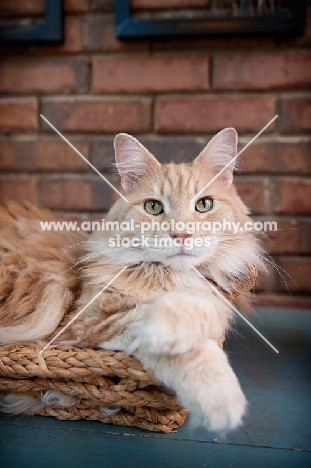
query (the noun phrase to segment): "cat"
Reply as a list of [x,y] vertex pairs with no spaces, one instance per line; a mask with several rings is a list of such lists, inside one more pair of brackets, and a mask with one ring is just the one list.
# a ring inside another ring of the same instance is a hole
[[[234,163],[229,164],[237,153],[237,132],[231,127],[216,134],[195,160],[189,163],[161,165],[149,151],[131,135],[118,134],[114,142],[116,163],[127,202],[121,198],[114,204],[105,219],[114,222],[136,221],[134,230],[97,231],[89,235],[82,232],[42,232],[38,220],[53,220],[53,214],[27,204],[21,205],[12,203],[0,210],[0,268],[1,280],[0,313],[0,341],[2,345],[20,343],[43,346],[84,307],[125,267],[123,271],[103,292],[56,340],[58,345],[71,344],[80,347],[90,347],[124,351],[132,354],[165,385],[176,392],[179,403],[189,410],[193,424],[214,431],[226,432],[240,426],[247,407],[246,399],[225,353],[216,342],[232,328],[233,312],[227,303],[210,289],[200,274],[217,285],[224,294],[233,294],[238,279],[249,276],[250,265],[263,269],[259,242],[253,233],[245,231],[234,234],[229,229],[216,233],[206,232],[200,225],[194,232],[151,229],[145,234],[145,244],[127,247],[111,243],[111,239],[142,239],[141,224],[155,220],[163,222],[217,222],[224,220],[244,223],[249,220],[249,211],[238,195],[233,183]],[[33,412],[48,403],[43,397],[41,402],[30,397],[22,401],[18,395],[8,394],[1,397],[2,412]],[[240,294],[236,305],[245,309],[250,307],[248,294]],[[157,246],[158,238],[178,241],[175,245]],[[186,242],[201,239],[203,244],[186,250]],[[66,398],[58,394],[58,403],[66,405]]]

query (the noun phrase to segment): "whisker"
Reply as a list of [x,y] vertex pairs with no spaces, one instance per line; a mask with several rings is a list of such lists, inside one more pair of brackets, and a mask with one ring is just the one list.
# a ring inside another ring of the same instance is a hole
[[[289,277],[294,284],[296,284],[293,278],[281,267],[277,264],[276,263],[272,257],[262,248],[259,246],[258,245],[259,250],[263,251],[265,254],[269,256],[269,259],[267,258],[263,255],[258,254],[258,257],[270,264],[274,267],[282,279],[286,287],[286,288],[290,295],[291,293],[287,283],[285,279],[284,274],[283,276],[280,270],[281,270]],[[239,247],[239,251],[242,251],[247,252],[247,250],[242,248],[241,250]]]
[[80,242],[73,244],[67,248],[62,250],[65,252],[63,253],[67,253],[69,250],[78,245],[89,243],[101,243],[98,241],[89,241],[91,240],[87,241]]

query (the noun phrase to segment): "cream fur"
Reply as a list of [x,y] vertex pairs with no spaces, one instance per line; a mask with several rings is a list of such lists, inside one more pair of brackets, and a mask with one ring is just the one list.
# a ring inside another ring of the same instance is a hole
[[[227,293],[233,292],[239,279],[249,276],[249,266],[254,265],[263,269],[259,243],[252,233],[245,232],[236,234],[226,230],[217,234],[208,233],[212,244],[208,247],[194,248],[189,256],[179,256],[182,247],[157,247],[154,241],[156,234],[164,238],[170,236],[168,232],[148,232],[149,247],[127,248],[109,246],[109,236],[141,237],[140,231],[128,232],[95,232],[89,239],[82,235],[59,232],[38,232],[38,219],[52,219],[50,214],[29,206],[22,207],[12,204],[7,209],[0,211],[0,227],[2,234],[0,245],[0,272],[3,283],[0,313],[0,340],[1,344],[35,342],[36,345],[46,343],[119,272],[122,266],[127,265],[127,269],[113,283],[58,339],[58,345],[68,344],[123,350],[132,353],[166,385],[176,391],[180,403],[190,409],[194,423],[216,431],[229,431],[241,423],[246,407],[246,400],[225,354],[217,345],[218,339],[230,329],[233,317],[230,308],[208,288],[202,279],[191,267],[195,266],[203,276],[215,282]],[[151,221],[152,216],[144,210],[144,201],[150,199],[161,200],[166,210],[160,215],[160,221],[218,221],[223,219],[243,223],[249,219],[247,209],[237,194],[232,181],[233,164],[199,196],[213,197],[214,208],[208,213],[198,213],[190,201],[236,153],[237,135],[234,129],[225,129],[214,137],[196,160],[189,164],[174,164],[162,165],[134,138],[125,134],[118,135],[115,140],[116,162],[129,204],[120,198],[111,209],[105,220],[123,222],[132,218],[137,222]],[[40,401],[12,395],[2,398],[3,411],[22,412],[34,411],[57,400],[58,404],[68,405],[71,401],[64,395],[47,394]],[[249,308],[249,296],[241,294],[239,305]],[[206,232],[199,230],[193,233],[193,238],[206,238]],[[70,257],[65,249],[71,246]]]
[[2,412],[13,414],[19,414],[21,413],[31,415],[41,410],[47,406],[59,406],[68,408],[79,403],[79,398],[66,395],[63,392],[55,390],[48,390],[41,393],[41,396],[37,398],[27,395],[21,395],[17,393],[12,393],[0,395],[0,407]]
[[[72,265],[71,260],[66,248],[84,239],[84,234],[65,232],[43,232],[40,227],[39,220],[47,221],[55,219],[48,210],[40,210],[26,203],[22,206],[11,202],[6,209],[0,208],[0,299],[2,303],[0,307],[0,344],[9,344],[35,340],[36,344],[43,338],[53,332],[74,301],[76,293],[79,287],[79,278],[68,270]],[[74,258],[81,253],[77,246],[69,251]]]
[[151,368],[160,381],[170,388],[176,391],[179,400],[182,405],[190,410],[193,427],[205,427],[210,430],[224,433],[237,427],[241,424],[247,403],[237,378],[229,364],[226,356],[214,340],[207,339],[203,344],[186,352],[170,356],[166,354],[147,354],[142,347],[135,355],[142,362],[146,368]]

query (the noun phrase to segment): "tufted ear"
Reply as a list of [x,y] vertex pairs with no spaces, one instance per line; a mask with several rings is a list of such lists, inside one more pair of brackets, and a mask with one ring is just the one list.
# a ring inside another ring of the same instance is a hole
[[[232,160],[237,153],[238,136],[236,130],[233,128],[226,128],[215,135],[195,160],[195,164],[204,165],[216,175]],[[219,178],[226,187],[231,185],[233,178],[233,171],[235,164],[234,160],[222,173]]]
[[156,171],[160,168],[160,164],[148,150],[135,138],[125,133],[120,133],[115,138],[114,143],[116,164],[121,178],[121,182],[123,189],[127,192],[133,191],[138,181],[142,179],[149,170]]

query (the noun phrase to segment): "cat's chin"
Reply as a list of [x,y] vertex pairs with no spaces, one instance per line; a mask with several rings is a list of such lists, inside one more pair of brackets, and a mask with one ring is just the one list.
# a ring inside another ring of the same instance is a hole
[[164,263],[172,268],[176,270],[186,270],[201,263],[201,262],[198,256],[194,255],[177,254],[170,257],[167,257],[163,263]]

